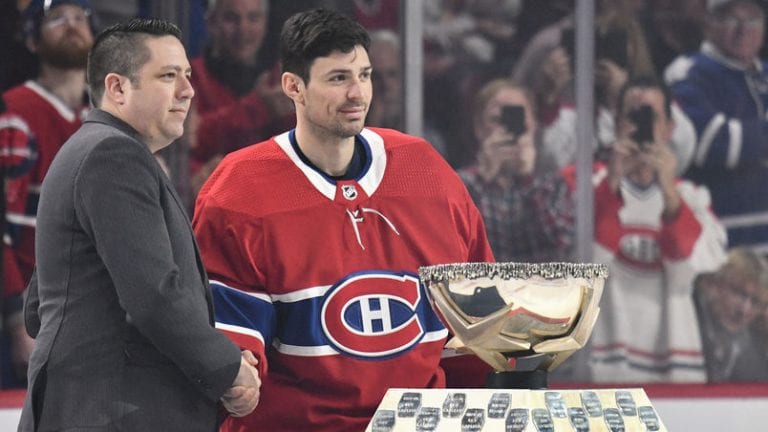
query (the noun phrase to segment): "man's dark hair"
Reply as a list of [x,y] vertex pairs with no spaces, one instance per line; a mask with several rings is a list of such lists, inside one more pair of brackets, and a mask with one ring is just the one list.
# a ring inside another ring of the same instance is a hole
[[626,94],[629,90],[634,88],[647,89],[657,89],[662,93],[665,113],[668,119],[672,119],[671,106],[672,97],[669,90],[665,84],[654,77],[643,76],[639,76],[634,78],[630,78],[621,89],[619,95],[617,108],[617,112],[620,116],[624,114],[624,101]]
[[99,107],[105,90],[104,81],[107,74],[114,73],[128,77],[133,85],[138,85],[137,73],[141,67],[149,61],[151,53],[145,44],[145,40],[150,37],[173,36],[181,41],[181,30],[174,24],[163,20],[147,18],[137,18],[113,25],[107,28],[99,34],[95,41],[88,58],[87,73],[87,81],[90,87],[91,99],[94,106]]
[[359,45],[368,51],[370,46],[370,36],[361,25],[347,17],[336,12],[325,9],[316,9],[295,14],[285,22],[281,33],[280,50],[283,71],[293,73],[301,77],[307,85],[309,81],[309,69],[316,58],[327,56],[336,50],[347,54]]

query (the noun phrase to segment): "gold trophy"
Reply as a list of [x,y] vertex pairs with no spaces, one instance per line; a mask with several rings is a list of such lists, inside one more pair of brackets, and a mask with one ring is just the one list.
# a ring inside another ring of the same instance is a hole
[[[599,264],[560,263],[460,263],[428,266],[419,268],[420,278],[425,287],[432,306],[453,335],[447,346],[461,352],[471,351],[494,368],[495,372],[489,374],[487,384],[489,388],[518,388],[539,389],[547,387],[547,374],[586,344],[598,315],[603,286],[608,274],[607,266]],[[516,364],[525,359],[537,365],[532,370],[516,370]]]

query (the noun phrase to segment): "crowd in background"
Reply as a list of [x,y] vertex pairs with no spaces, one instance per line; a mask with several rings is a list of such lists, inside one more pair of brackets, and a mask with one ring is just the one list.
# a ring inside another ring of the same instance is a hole
[[[572,261],[575,237],[574,159],[577,152],[576,122],[593,121],[595,136],[590,149],[594,154],[595,260],[609,265],[611,272],[594,341],[558,372],[557,379],[614,382],[715,382],[768,380],[768,198],[763,189],[768,180],[768,74],[762,61],[767,51],[764,0],[597,0],[595,20],[595,117],[577,119],[574,95],[574,0],[435,0],[424,2],[424,136],[460,174],[484,218],[496,260],[525,262]],[[403,80],[399,0],[309,0],[286,2],[263,0],[198,0],[189,9],[189,46],[195,93],[184,138],[159,156],[191,210],[197,192],[224,155],[292,127],[294,107],[281,91],[276,41],[282,22],[296,11],[321,6],[343,11],[371,30],[374,96],[367,122],[370,126],[403,129]],[[5,184],[5,219],[0,384],[5,387],[24,387],[25,360],[33,342],[24,334],[19,304],[34,263],[34,228],[37,189],[57,149],[78,126],[88,108],[83,57],[100,28],[123,18],[151,13],[151,1],[54,1],[51,14],[43,13],[42,1],[1,2],[0,87],[7,110],[0,119],[0,152]]]

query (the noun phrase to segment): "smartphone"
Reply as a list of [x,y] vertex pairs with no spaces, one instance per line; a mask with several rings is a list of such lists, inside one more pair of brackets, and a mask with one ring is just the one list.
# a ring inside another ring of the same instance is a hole
[[519,136],[523,134],[527,131],[525,120],[525,108],[521,105],[506,105],[502,107],[501,116],[501,122],[507,130],[515,136]]
[[635,130],[630,137],[643,148],[654,141],[653,134],[653,129],[654,113],[651,107],[647,105],[643,105],[628,114],[629,119],[635,126]]

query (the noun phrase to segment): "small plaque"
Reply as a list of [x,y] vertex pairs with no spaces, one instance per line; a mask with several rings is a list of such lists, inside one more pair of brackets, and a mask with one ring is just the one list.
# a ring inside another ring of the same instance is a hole
[[659,419],[654,410],[652,406],[639,406],[638,409],[638,414],[641,421],[645,426],[647,431],[660,431],[661,428]]
[[602,417],[603,413],[602,406],[599,398],[596,392],[592,391],[582,391],[580,394],[581,401],[584,408],[590,417]]
[[435,407],[422,407],[416,417],[416,431],[421,432],[432,432],[436,430],[440,420],[440,410]]
[[620,410],[623,416],[637,416],[637,411],[636,404],[630,392],[623,390],[617,390],[615,394],[616,403]]
[[375,414],[371,422],[372,426],[372,432],[392,432],[395,425],[395,414],[394,410],[378,410]]
[[555,432],[554,425],[550,413],[547,409],[538,408],[532,409],[532,414],[533,422],[539,432]]
[[587,432],[590,430],[588,418],[586,412],[583,408],[579,407],[569,407],[568,412],[570,421],[573,427],[576,432]]
[[510,405],[511,399],[510,394],[506,393],[494,393],[489,401],[487,409],[489,418],[504,418]]
[[545,398],[545,402],[547,407],[552,415],[553,416],[559,418],[568,418],[567,408],[561,394],[558,392],[551,392],[549,391],[544,394]]
[[442,413],[443,417],[454,418],[460,417],[464,411],[466,407],[466,393],[449,393],[446,397],[443,403],[442,408]]
[[604,411],[604,417],[605,421],[611,432],[625,432],[625,427],[623,419],[618,409],[614,408],[606,408]]
[[414,417],[416,413],[421,406],[421,393],[413,392],[407,392],[403,393],[398,404],[397,409],[397,417]]
[[461,423],[461,432],[478,432],[482,430],[485,421],[484,410],[477,408],[471,408],[467,409]]
[[509,414],[506,419],[505,426],[505,432],[523,432],[526,428],[529,422],[529,410],[524,408],[514,408],[509,411]]

